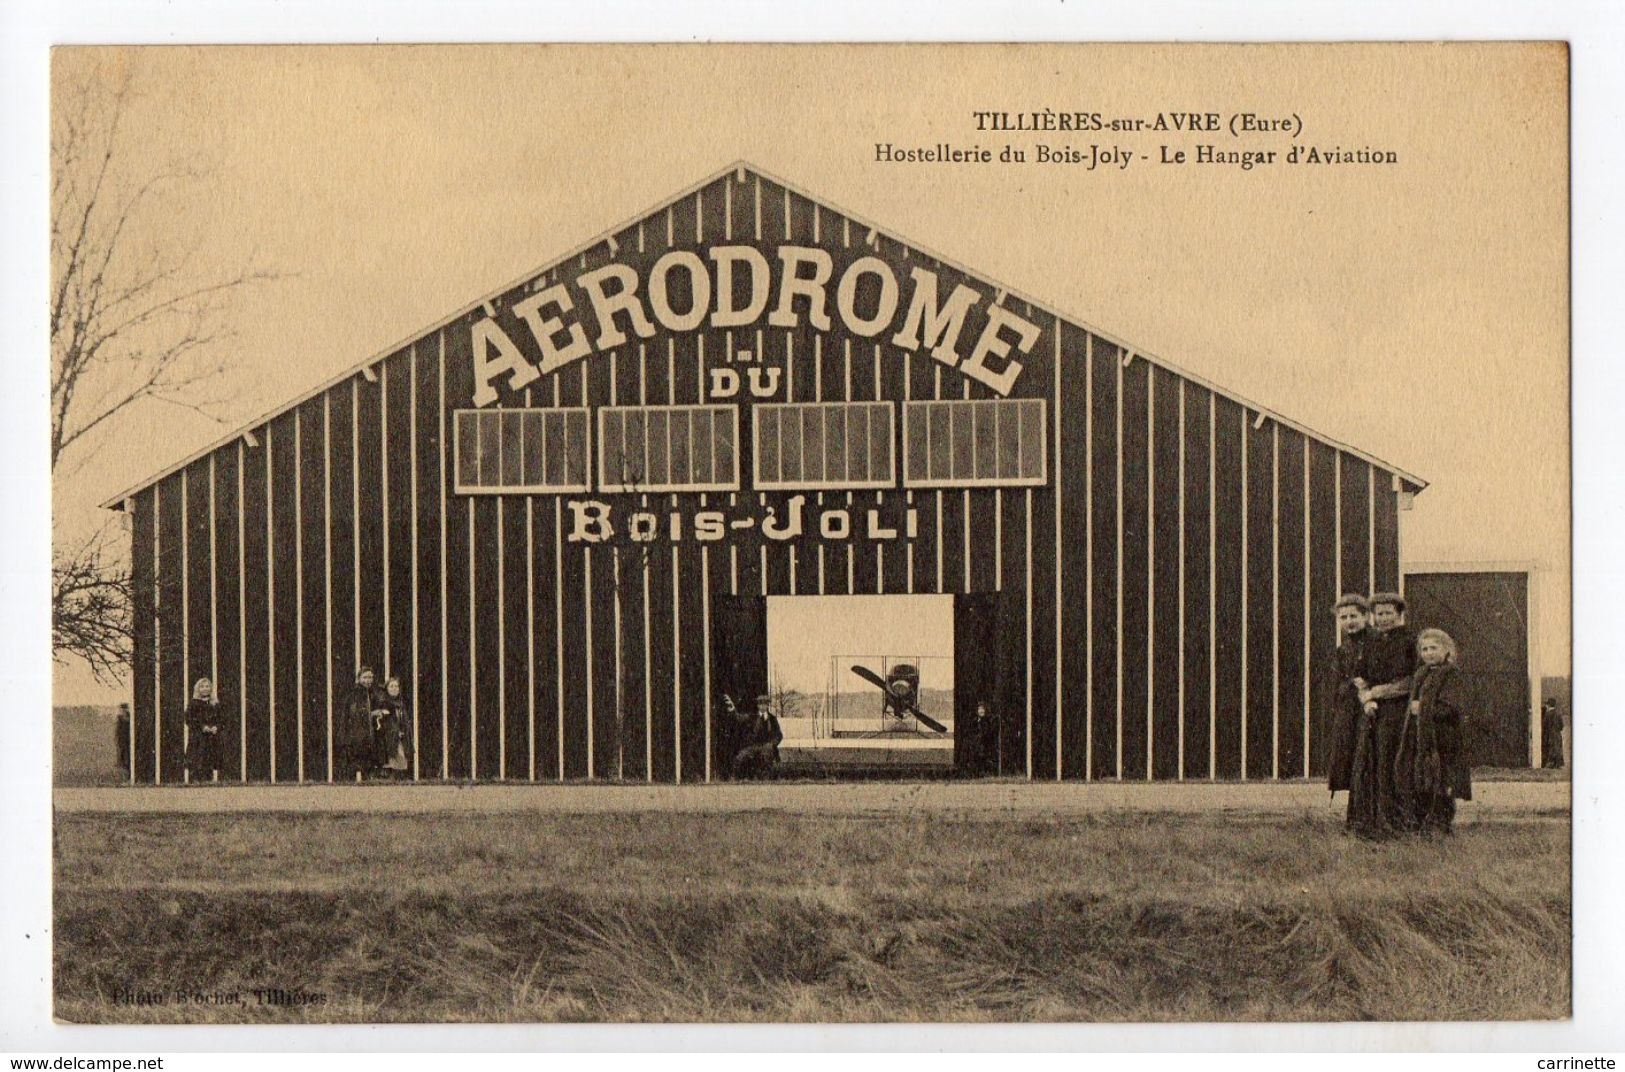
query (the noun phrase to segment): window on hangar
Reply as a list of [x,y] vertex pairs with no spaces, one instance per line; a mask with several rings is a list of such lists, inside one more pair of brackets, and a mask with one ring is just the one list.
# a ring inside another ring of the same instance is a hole
[[455,412],[455,492],[459,494],[545,493],[583,492],[589,489],[588,457],[588,411],[584,408],[516,409],[460,410]]
[[763,404],[754,408],[755,459],[754,488],[765,490],[885,489],[895,486],[896,476],[893,442],[893,405],[888,402],[832,402],[820,403]]
[[1036,486],[1046,483],[1046,411],[1043,399],[913,401],[904,404],[905,484],[910,487]]
[[672,406],[603,407],[599,411],[599,489],[605,492],[701,492],[738,490],[740,486],[738,454],[738,408],[731,405],[680,405]]

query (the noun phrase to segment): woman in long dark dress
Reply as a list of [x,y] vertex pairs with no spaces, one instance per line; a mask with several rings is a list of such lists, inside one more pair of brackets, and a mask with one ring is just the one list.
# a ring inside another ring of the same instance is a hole
[[343,712],[340,757],[340,774],[347,780],[360,780],[382,765],[378,754],[377,727],[373,712],[380,707],[380,694],[374,682],[373,670],[363,665],[359,670]]
[[392,676],[386,682],[382,697],[379,701],[384,712],[379,728],[383,768],[391,778],[402,779],[409,777],[412,769],[412,733],[411,712],[402,690],[400,678]]
[[210,678],[202,677],[196,681],[191,699],[185,711],[186,738],[185,747],[186,763],[190,780],[204,782],[217,780],[223,765],[222,739],[224,732],[224,724]]
[[1329,717],[1330,746],[1328,785],[1330,792],[1349,791],[1345,829],[1358,834],[1370,833],[1374,823],[1374,798],[1367,789],[1370,779],[1362,780],[1360,793],[1354,793],[1354,764],[1363,738],[1374,734],[1375,721],[1364,713],[1360,693],[1366,689],[1366,647],[1371,635],[1369,627],[1369,602],[1359,594],[1344,594],[1333,607],[1341,637],[1334,658]]
[[1417,650],[1421,665],[1413,676],[1411,698],[1400,736],[1395,775],[1396,792],[1415,829],[1425,833],[1450,833],[1458,800],[1471,800],[1471,779],[1464,739],[1466,715],[1454,640],[1441,629],[1426,629],[1418,635]]
[[1367,643],[1365,659],[1367,688],[1360,694],[1364,710],[1374,724],[1370,733],[1362,735],[1355,757],[1351,792],[1369,796],[1372,812],[1371,835],[1380,837],[1414,828],[1413,818],[1396,796],[1395,773],[1399,741],[1410,699],[1411,682],[1416,666],[1415,634],[1403,621],[1405,602],[1397,593],[1377,593],[1370,598],[1375,633]]

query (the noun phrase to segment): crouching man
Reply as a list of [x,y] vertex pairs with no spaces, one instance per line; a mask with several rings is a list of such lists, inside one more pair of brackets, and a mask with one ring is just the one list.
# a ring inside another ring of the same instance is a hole
[[784,738],[779,721],[770,708],[770,696],[758,695],[755,700],[755,710],[740,711],[731,696],[724,695],[724,715],[733,726],[736,749],[731,767],[731,777],[736,780],[758,779],[772,776],[779,763],[779,745]]

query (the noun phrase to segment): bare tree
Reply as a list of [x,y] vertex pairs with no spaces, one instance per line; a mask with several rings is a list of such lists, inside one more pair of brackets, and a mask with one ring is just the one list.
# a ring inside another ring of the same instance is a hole
[[108,531],[105,527],[69,549],[58,549],[53,558],[52,585],[52,649],[58,660],[70,655],[83,659],[99,682],[111,683],[120,679],[127,668],[131,643],[129,578],[120,554],[109,546]]
[[770,693],[770,703],[776,714],[781,718],[799,718],[806,717],[808,704],[811,698],[801,691],[791,687],[785,681],[782,672],[775,670]]
[[[233,301],[245,288],[274,278],[273,273],[251,267],[215,276],[197,265],[196,248],[177,241],[162,219],[164,197],[200,183],[205,174],[182,164],[159,165],[132,175],[124,125],[133,94],[129,70],[96,66],[56,90],[52,131],[50,463],[54,480],[95,455],[115,419],[147,401],[179,406],[220,421],[206,390],[224,371],[222,344],[230,337],[229,315]],[[130,646],[129,574],[103,523],[89,538],[55,548],[53,558],[53,652],[58,661],[77,655],[105,683],[122,677]]]

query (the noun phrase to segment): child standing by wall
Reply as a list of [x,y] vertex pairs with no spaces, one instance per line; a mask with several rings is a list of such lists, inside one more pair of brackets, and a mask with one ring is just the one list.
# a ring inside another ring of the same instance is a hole
[[1433,628],[1422,631],[1416,644],[1420,664],[1413,677],[1411,695],[1400,738],[1395,771],[1396,792],[1415,829],[1425,833],[1450,833],[1458,800],[1471,800],[1470,770],[1463,741],[1466,718],[1461,677],[1456,667],[1456,644],[1442,629]]

